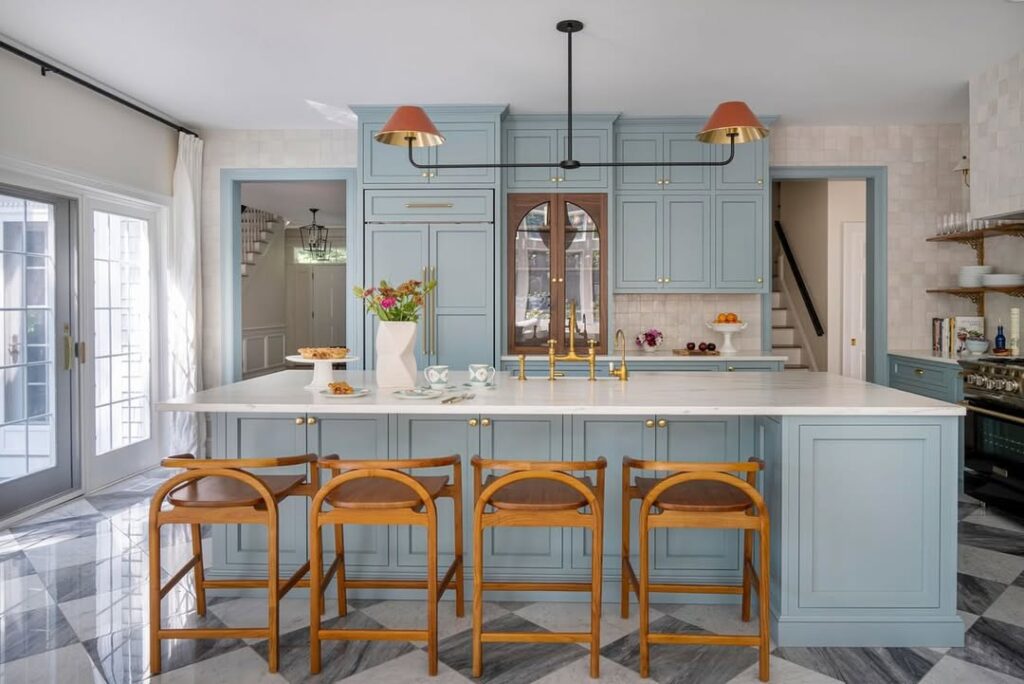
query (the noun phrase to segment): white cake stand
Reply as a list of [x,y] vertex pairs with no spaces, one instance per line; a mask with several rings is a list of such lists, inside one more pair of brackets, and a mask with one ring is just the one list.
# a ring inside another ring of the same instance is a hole
[[737,350],[732,343],[732,335],[741,331],[747,327],[747,323],[743,322],[737,323],[725,323],[707,322],[707,327],[714,331],[723,335],[723,340],[719,351],[724,355],[736,354]]
[[328,384],[334,381],[333,364],[339,363],[342,364],[359,360],[359,357],[349,356],[339,359],[308,359],[299,355],[286,356],[286,360],[293,363],[302,364],[311,364],[313,367],[313,377],[311,383],[305,386],[304,389],[314,391],[328,390]]

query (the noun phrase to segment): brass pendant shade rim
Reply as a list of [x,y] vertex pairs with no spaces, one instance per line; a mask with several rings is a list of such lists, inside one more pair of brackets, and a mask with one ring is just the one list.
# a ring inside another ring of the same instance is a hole
[[735,143],[739,144],[758,141],[768,137],[770,132],[768,128],[764,127],[740,126],[729,126],[718,128],[701,130],[696,136],[699,141],[711,144],[730,144],[730,136],[735,136]]
[[382,143],[405,147],[411,142],[413,147],[429,147],[441,145],[445,142],[445,138],[442,134],[423,131],[401,130],[382,130],[374,136],[375,140]]

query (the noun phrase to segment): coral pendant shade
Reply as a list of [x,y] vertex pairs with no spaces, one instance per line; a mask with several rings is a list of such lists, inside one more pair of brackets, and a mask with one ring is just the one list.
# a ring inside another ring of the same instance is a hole
[[730,144],[730,134],[735,134],[735,140],[737,144],[760,140],[768,136],[769,131],[757,118],[744,101],[731,101],[720,103],[703,128],[697,135],[697,139],[705,143],[724,144]]
[[379,142],[394,145],[407,146],[411,138],[413,147],[425,147],[436,146],[444,143],[445,139],[438,131],[429,117],[422,108],[414,106],[399,106],[382,128],[374,137]]

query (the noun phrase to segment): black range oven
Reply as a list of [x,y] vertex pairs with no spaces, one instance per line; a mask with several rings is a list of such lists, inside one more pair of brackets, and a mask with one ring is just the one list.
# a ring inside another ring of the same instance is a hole
[[964,404],[967,409],[964,433],[964,491],[975,498],[1018,515],[1024,515],[1024,357],[983,357],[976,360],[961,360],[964,382]]

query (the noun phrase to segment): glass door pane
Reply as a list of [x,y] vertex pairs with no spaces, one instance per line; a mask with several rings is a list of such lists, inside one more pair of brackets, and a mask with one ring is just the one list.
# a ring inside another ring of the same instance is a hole
[[63,330],[58,334],[58,323],[68,322],[68,261],[69,239],[66,203],[50,203],[2,192],[0,198],[0,381],[0,517],[72,487],[70,460],[70,379],[56,353],[58,340],[63,340]]
[[542,202],[527,212],[516,228],[513,246],[514,253],[513,300],[513,347],[546,352],[546,345],[551,336],[552,281],[553,277],[551,251],[553,232],[551,222],[552,215],[550,202]]
[[[566,217],[565,222],[564,282],[566,321],[566,340],[572,333],[579,354],[581,349],[586,349],[587,340],[592,339],[601,342],[601,310],[603,306],[601,282],[601,239],[599,225],[587,211],[572,202],[565,202]],[[576,304],[576,327],[573,332],[570,312],[572,303]]]

